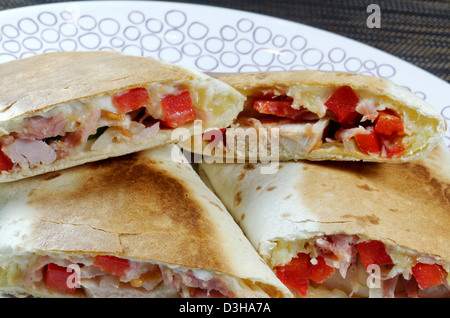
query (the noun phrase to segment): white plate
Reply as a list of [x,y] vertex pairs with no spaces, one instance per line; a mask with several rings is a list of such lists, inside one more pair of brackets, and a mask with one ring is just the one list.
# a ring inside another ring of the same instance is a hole
[[374,48],[335,34],[300,24],[262,15],[216,7],[168,2],[138,1],[89,1],[50,4],[0,11],[0,63],[40,53],[53,51],[94,50],[116,50],[132,55],[147,56],[177,64],[193,67],[206,72],[223,72],[307,69],[317,69],[358,72],[388,78],[412,91],[432,105],[446,118],[449,129],[445,136],[447,144],[450,148],[450,84],[427,72],[400,59]]

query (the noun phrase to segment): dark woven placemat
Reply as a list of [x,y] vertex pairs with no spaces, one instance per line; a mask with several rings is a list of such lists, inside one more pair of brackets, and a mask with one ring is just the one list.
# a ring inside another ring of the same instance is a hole
[[[186,1],[180,0],[176,2],[192,3],[217,6],[241,10],[268,15],[312,26],[351,38],[379,49],[396,56],[432,73],[450,83],[450,0],[430,1],[415,1],[395,0],[385,1],[329,0],[257,0],[253,1],[235,0],[206,0]],[[370,3],[378,4],[381,11],[381,28],[368,28],[366,22],[368,15],[367,8]],[[1,0],[0,9],[6,9],[36,4],[64,2],[60,0],[34,1],[30,0]]]

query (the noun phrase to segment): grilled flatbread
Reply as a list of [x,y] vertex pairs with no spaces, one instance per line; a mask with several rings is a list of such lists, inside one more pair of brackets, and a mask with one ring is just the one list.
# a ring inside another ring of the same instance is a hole
[[197,71],[148,58],[124,55],[116,52],[94,51],[90,52],[60,52],[43,54],[2,64],[0,68],[0,182],[11,181],[98,160],[159,146],[178,141],[172,134],[176,128],[187,128],[188,135],[194,133],[194,122],[201,119],[203,129],[228,126],[242,109],[244,97],[230,86]]
[[108,159],[38,176],[0,185],[0,291],[11,295],[32,295],[38,297],[292,297],[291,293],[277,278],[256,252],[220,201],[204,184],[183,156],[176,162],[171,159],[175,144],[159,148]]
[[449,297],[450,237],[448,229],[450,225],[450,153],[442,144],[421,160],[401,164],[350,162],[318,162],[304,161],[280,163],[277,174],[260,174],[262,164],[200,164],[200,171],[233,216],[253,245],[282,281],[299,296],[318,297],[340,296],[367,297]]
[[[445,120],[434,108],[408,90],[393,83],[389,80],[361,74],[304,70],[255,73],[230,74],[216,77],[240,91],[246,98],[244,109],[233,123],[226,131],[215,130],[203,136],[203,146],[194,148],[193,141],[182,142],[183,147],[197,153],[203,148],[205,156],[222,157],[240,159],[259,159],[264,162],[266,157],[282,161],[306,159],[311,160],[365,161],[380,162],[403,162],[417,159],[427,154],[442,141],[445,130]],[[254,142],[246,142],[246,137]]]

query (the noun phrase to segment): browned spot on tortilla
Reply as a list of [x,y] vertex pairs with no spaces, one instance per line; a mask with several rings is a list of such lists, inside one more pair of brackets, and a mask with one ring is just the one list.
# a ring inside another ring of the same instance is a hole
[[251,163],[246,163],[245,165],[244,163],[243,169],[246,170],[254,170],[256,168],[255,164]]
[[261,188],[261,186],[259,185],[254,189],[256,190],[260,190]]
[[283,218],[288,218],[292,216],[290,213],[286,212],[284,213],[282,213],[281,216]]
[[358,216],[346,214],[346,215],[341,216],[345,219],[351,218],[355,219],[358,223],[362,225],[366,224],[370,224],[375,225],[379,224],[380,219],[375,215],[374,214],[361,216]]
[[274,190],[276,187],[277,186],[274,186],[267,188],[266,191],[270,191],[269,192]]
[[245,218],[245,213],[243,213],[240,218],[240,221],[243,221]]
[[390,211],[394,212],[398,212],[398,209],[393,208],[389,208]]
[[238,206],[241,203],[242,199],[242,192],[240,191],[236,193],[234,199],[234,206]]
[[259,73],[261,74],[257,74],[256,77],[256,78],[261,79],[263,79],[267,77],[267,74],[265,73]]
[[217,208],[223,212],[225,212],[223,208],[218,204],[216,202],[210,201],[209,202],[209,203],[217,207]]
[[59,172],[51,172],[49,173],[48,173],[44,175],[43,176],[43,180],[47,180],[45,181],[51,180],[60,176],[62,174]]
[[238,176],[237,180],[240,181],[244,179],[245,177],[245,172],[243,172]]
[[[38,190],[29,195],[29,204],[44,222],[55,224],[62,224],[79,225],[86,225],[95,230],[110,233],[116,233],[122,244],[122,254],[126,256],[146,258],[208,268],[227,270],[227,265],[216,242],[218,238],[204,207],[195,197],[195,190],[190,188],[186,183],[162,168],[160,164],[134,154],[101,161],[68,170],[58,178],[40,184]],[[64,231],[61,231],[61,246],[45,246],[49,249],[78,251],[78,247],[83,245],[83,241],[91,238],[81,236],[78,242],[64,241]],[[38,233],[39,241],[46,242],[46,233]],[[66,183],[61,182],[62,178],[68,178]],[[103,242],[98,242],[97,246],[101,247]]]
[[364,185],[355,185],[359,188],[366,191],[376,191],[376,189],[371,187],[371,186],[367,184],[362,184]]
[[292,195],[293,194],[291,194],[287,195],[287,196],[282,199],[285,200],[289,199]]

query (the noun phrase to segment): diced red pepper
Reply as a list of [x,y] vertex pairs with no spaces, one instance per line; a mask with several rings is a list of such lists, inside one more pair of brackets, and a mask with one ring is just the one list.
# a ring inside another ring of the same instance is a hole
[[352,124],[359,115],[360,114],[356,111],[356,107],[359,100],[357,96],[351,87],[347,86],[342,86],[337,89],[328,100],[324,104],[327,108],[335,114],[340,124]]
[[335,269],[326,265],[325,261],[322,256],[317,257],[318,264],[314,265],[311,263],[311,259],[309,255],[305,253],[300,253],[287,264],[276,268],[276,276],[287,286],[299,291],[302,296],[307,296],[307,292],[310,279],[317,283],[322,283],[332,275]]
[[[216,129],[210,130],[204,133],[203,136],[203,140],[209,141],[210,143],[211,144],[215,146],[219,144],[224,138],[223,136],[226,132],[226,128],[221,128],[223,129]],[[217,141],[216,139],[217,136]]]
[[310,262],[310,258],[308,254],[303,253],[299,253],[296,258],[293,258],[288,264],[276,268],[276,275],[280,280],[283,283],[287,286],[299,291],[302,296],[306,296],[309,284],[309,272],[312,265]]
[[357,144],[359,148],[363,153],[368,154],[379,154],[381,151],[381,146],[380,141],[377,135],[373,130],[372,132],[371,132],[367,134],[363,134],[355,135],[354,137]]
[[114,256],[106,255],[97,255],[94,260],[94,265],[98,267],[103,271],[114,275],[118,277],[124,277],[126,272],[130,267],[130,263],[127,259],[119,258]]
[[382,265],[388,265],[393,264],[391,257],[387,254],[384,243],[376,240],[370,240],[372,241],[362,242],[357,244],[357,249],[362,262],[367,271],[369,266],[373,264],[381,266]]
[[76,287],[68,287],[68,280],[72,273],[68,272],[66,267],[59,266],[53,263],[49,263],[44,270],[44,282],[47,288],[52,289],[61,293],[67,294],[71,294],[76,291]]
[[214,141],[216,136],[221,136],[226,132],[226,128],[221,128],[223,129],[213,129],[209,130],[204,133],[203,134],[203,140],[212,141]]
[[390,135],[405,131],[404,130],[403,121],[398,115],[393,112],[389,111],[380,111],[375,126],[375,131],[379,134],[386,135]]
[[389,158],[390,158],[404,151],[405,149],[406,148],[399,146],[401,147],[396,147],[389,149],[387,149],[387,152],[386,157]]
[[184,91],[179,94],[174,94],[165,96],[161,100],[162,109],[164,117],[163,123],[167,126],[174,128],[181,126],[187,122],[192,121],[196,118],[195,117],[192,103],[190,93],[189,91]]
[[119,108],[122,113],[127,113],[142,107],[150,105],[151,103],[147,90],[144,88],[137,88],[128,90],[118,94],[113,97],[113,104],[118,108]]
[[253,104],[253,108],[259,112],[259,113],[273,115],[280,117],[287,118],[294,120],[301,120],[308,111],[306,108],[300,107],[300,109],[295,109],[292,107],[293,101],[267,100],[255,100]]
[[442,284],[444,279],[447,274],[445,270],[441,266],[437,264],[433,264],[417,263],[412,269],[413,276],[414,276],[420,289],[424,289],[429,287],[436,286]]
[[14,165],[8,156],[2,151],[1,150],[1,143],[0,146],[0,171],[8,171],[12,169]]
[[380,135],[382,134],[378,135],[380,142],[381,145],[384,150],[383,152],[386,158],[390,158],[401,153],[401,152],[405,151],[405,149],[402,145],[402,137],[395,134],[391,135]]
[[310,273],[310,279],[315,282],[318,283],[322,283],[332,276],[335,270],[335,268],[333,268],[327,265],[323,257],[320,256],[316,258],[318,262],[317,264],[312,266]]

